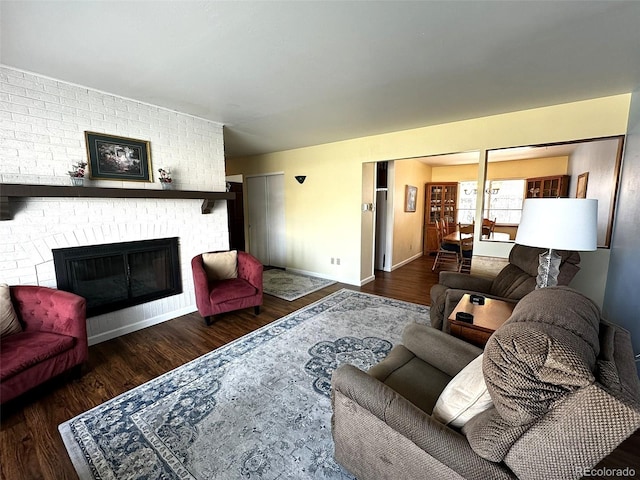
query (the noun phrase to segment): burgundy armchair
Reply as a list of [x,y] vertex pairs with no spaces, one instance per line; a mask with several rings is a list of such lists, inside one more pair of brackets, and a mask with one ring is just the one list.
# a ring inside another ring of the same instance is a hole
[[4,403],[58,375],[74,367],[79,367],[88,359],[88,347],[86,321],[86,300],[82,297],[65,291],[39,286],[11,286],[10,291],[12,304],[22,327],[21,332],[2,337],[0,341],[0,403]]
[[211,280],[208,276],[203,263],[203,254],[198,255],[193,258],[191,263],[195,290],[196,302],[199,313],[203,316],[206,324],[211,325],[213,315],[254,306],[255,315],[259,314],[263,299],[263,266],[255,257],[245,252],[237,251],[237,278],[231,278],[220,280]]

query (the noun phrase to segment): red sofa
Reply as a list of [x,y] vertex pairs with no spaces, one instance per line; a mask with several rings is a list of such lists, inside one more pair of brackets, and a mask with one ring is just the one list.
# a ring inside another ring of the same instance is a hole
[[213,281],[209,279],[204,267],[202,254],[195,256],[192,260],[192,269],[197,308],[199,312],[204,318],[207,325],[211,324],[213,315],[254,306],[257,315],[263,302],[263,266],[255,257],[245,252],[237,251],[237,278]]
[[0,341],[0,403],[3,404],[51,378],[86,361],[88,357],[88,348],[86,324],[86,302],[84,298],[68,292],[39,286],[11,286],[10,290],[11,300],[17,316],[24,331],[3,337]]

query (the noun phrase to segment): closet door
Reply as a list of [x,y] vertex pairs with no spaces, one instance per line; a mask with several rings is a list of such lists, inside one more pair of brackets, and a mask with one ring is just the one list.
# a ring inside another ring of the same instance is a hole
[[286,261],[285,226],[284,203],[284,174],[266,176],[267,192],[267,233],[268,237],[269,265],[279,267],[286,267]]
[[286,267],[286,259],[284,200],[284,176],[283,174],[247,177],[247,191],[249,223],[249,251],[265,266]]

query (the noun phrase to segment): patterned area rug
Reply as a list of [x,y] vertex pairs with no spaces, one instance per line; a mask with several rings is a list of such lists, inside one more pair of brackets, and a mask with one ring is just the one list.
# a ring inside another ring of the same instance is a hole
[[80,479],[351,479],[351,475],[334,461],[330,424],[330,378],[337,365],[351,363],[365,370],[380,361],[400,338],[404,326],[411,322],[428,323],[428,307],[343,289],[111,400],[60,425],[59,430]]
[[267,294],[290,301],[292,301],[328,286],[337,283],[333,281],[315,277],[293,273],[278,269],[270,269],[263,272],[263,292]]

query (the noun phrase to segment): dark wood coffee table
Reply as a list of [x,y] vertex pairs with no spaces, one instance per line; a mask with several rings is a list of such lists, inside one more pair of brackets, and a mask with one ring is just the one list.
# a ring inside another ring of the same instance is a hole
[[[465,294],[459,302],[449,317],[451,335],[483,348],[493,332],[498,328],[510,317],[515,306],[515,303],[504,302],[504,301],[486,298],[484,305],[475,305],[470,302],[470,294]],[[457,312],[465,312],[474,315],[473,323],[469,323],[455,320]]]

